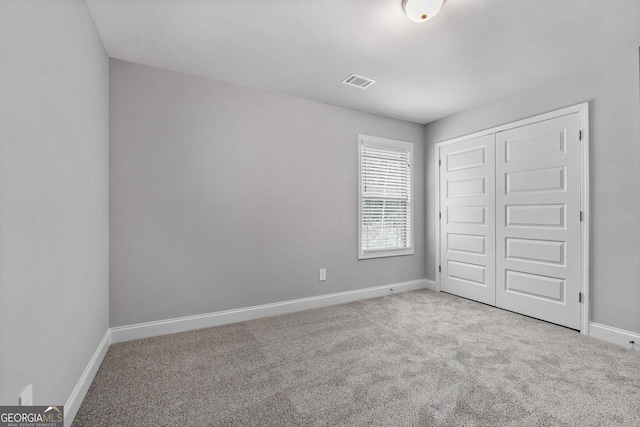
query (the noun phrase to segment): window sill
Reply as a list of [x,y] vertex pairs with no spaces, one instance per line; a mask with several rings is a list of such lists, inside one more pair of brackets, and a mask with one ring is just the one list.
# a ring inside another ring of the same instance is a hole
[[414,249],[408,249],[406,250],[400,250],[386,251],[372,252],[360,253],[358,257],[359,260],[367,259],[380,258],[393,257],[397,256],[414,255]]

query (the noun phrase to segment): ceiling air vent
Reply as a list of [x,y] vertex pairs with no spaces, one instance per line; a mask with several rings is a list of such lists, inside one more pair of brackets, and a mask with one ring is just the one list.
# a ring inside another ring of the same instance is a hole
[[377,81],[355,74],[351,74],[342,81],[342,83],[362,89],[366,89]]

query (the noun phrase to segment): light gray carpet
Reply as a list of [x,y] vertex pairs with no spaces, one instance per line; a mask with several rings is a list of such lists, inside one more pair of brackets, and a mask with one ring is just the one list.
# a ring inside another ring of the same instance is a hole
[[640,426],[640,353],[581,336],[577,332],[453,296],[426,291],[416,291],[325,308],[196,331],[112,345],[78,413],[73,426],[321,426],[328,425],[357,426]]

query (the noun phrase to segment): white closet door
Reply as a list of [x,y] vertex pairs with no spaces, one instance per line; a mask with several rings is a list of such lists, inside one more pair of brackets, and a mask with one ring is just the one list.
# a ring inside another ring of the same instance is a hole
[[579,139],[579,116],[577,113],[496,133],[496,243],[497,268],[496,303],[499,307],[580,330],[580,219],[581,151]]
[[493,134],[440,148],[440,186],[441,208],[440,234],[441,242],[441,290],[447,292],[488,304],[495,305],[495,143]]

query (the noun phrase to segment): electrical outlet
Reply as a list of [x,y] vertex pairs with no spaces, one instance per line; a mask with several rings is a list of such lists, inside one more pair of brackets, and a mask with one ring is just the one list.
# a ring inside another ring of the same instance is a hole
[[326,281],[326,268],[320,268],[319,273],[319,280],[322,281]]
[[19,406],[33,406],[33,388],[31,384],[29,384],[18,397],[18,402]]

